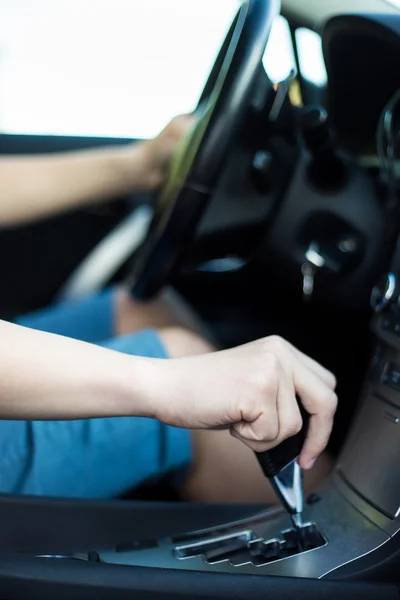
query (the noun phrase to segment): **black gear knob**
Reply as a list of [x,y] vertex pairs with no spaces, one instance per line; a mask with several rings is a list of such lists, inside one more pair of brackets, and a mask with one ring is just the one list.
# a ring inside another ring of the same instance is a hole
[[286,467],[300,455],[307,433],[309,418],[309,414],[305,411],[300,402],[299,401],[299,406],[303,422],[303,426],[300,432],[293,436],[285,440],[273,449],[263,452],[256,452],[256,456],[265,476],[269,478],[275,477],[277,475]]
[[265,476],[269,479],[277,495],[292,521],[293,525],[296,530],[300,531],[303,524],[302,520],[303,502],[303,495],[302,474],[301,469],[296,460],[302,449],[306,437],[309,421],[309,417],[299,401],[299,406],[302,416],[303,422],[303,426],[300,432],[294,436],[288,438],[274,448],[268,451],[256,453],[257,458]]

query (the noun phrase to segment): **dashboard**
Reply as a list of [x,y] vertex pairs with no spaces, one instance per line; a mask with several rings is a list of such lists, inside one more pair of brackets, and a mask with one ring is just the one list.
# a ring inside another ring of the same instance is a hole
[[328,86],[327,101],[332,123],[341,144],[360,156],[376,154],[376,134],[379,118],[383,108],[396,91],[400,88],[400,14],[359,14],[355,15],[341,15],[334,17],[327,22],[323,30],[322,37],[323,50],[328,76]]

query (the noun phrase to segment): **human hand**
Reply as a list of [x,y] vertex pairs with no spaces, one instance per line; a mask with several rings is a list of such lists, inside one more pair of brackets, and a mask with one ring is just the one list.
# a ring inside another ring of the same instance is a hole
[[310,416],[308,432],[299,460],[302,469],[310,469],[327,444],[332,428],[337,399],[335,392],[336,380],[332,373],[279,337],[271,336],[233,349],[204,355],[162,362],[163,375],[160,379],[161,388],[158,392],[156,418],[170,425],[192,429],[229,428],[232,435],[257,452],[272,448],[299,432],[302,426],[302,420],[296,397],[296,393]]
[[184,114],[173,118],[165,128],[154,139],[144,142],[141,147],[142,153],[142,172],[143,188],[149,190],[155,189],[163,183],[166,173],[167,168],[180,141],[193,125],[196,118],[192,115]]

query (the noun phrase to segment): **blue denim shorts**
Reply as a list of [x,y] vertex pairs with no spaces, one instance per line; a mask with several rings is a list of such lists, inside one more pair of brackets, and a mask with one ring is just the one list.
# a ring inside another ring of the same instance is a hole
[[[149,480],[156,480],[164,476],[175,477],[187,468],[191,461],[192,454],[190,433],[186,430],[169,427],[155,420],[145,418],[121,417],[70,421],[0,421],[0,493],[5,493],[87,498],[108,498],[117,496]],[[78,302],[51,307],[17,319],[18,324],[36,329],[59,334],[97,344],[128,354],[158,358],[168,358],[167,353],[156,331],[150,329],[118,338],[114,336],[114,290],[108,289],[102,293]]]

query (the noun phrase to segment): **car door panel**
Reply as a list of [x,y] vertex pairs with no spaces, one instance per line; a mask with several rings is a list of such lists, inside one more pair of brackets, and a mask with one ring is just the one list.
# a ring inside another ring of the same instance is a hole
[[[67,277],[84,258],[91,249],[127,214],[131,207],[130,199],[126,198],[116,202],[111,202],[85,209],[78,209],[62,215],[41,220],[37,222],[16,227],[0,228],[0,276],[2,283],[2,292],[0,300],[0,316],[7,318],[41,307],[49,303]],[[92,138],[52,136],[0,135],[0,155],[34,154],[70,151],[126,143],[130,141],[111,138]]]

